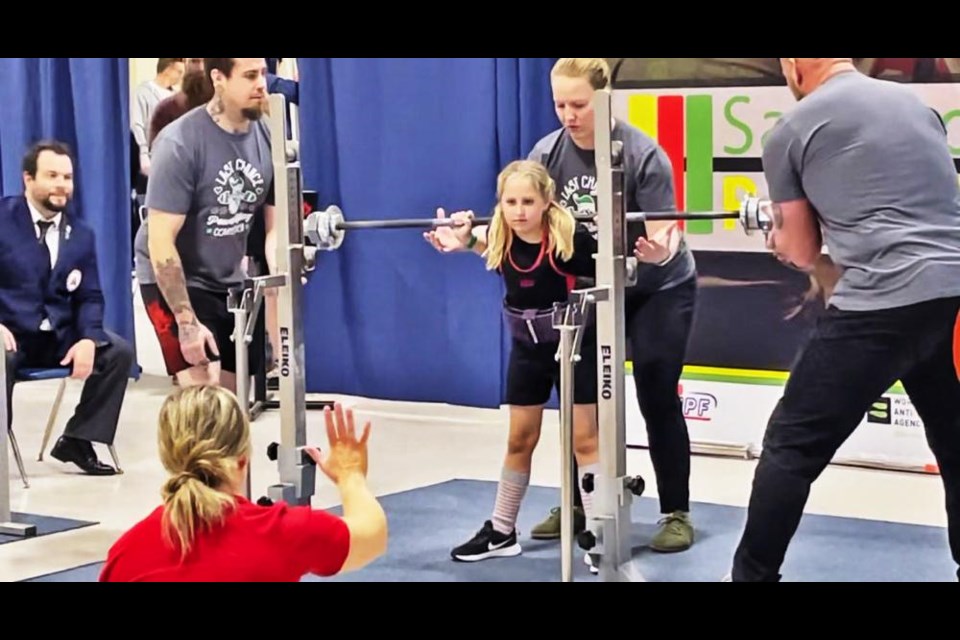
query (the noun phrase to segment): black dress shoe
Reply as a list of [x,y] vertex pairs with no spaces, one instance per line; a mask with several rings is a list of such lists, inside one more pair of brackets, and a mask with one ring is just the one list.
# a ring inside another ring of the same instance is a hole
[[49,455],[62,462],[75,464],[88,475],[104,476],[115,475],[116,469],[99,461],[90,442],[64,436],[60,436]]

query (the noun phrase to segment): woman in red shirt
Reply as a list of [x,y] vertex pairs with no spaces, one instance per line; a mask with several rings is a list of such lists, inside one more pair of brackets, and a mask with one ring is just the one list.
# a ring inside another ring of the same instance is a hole
[[159,418],[159,445],[161,460],[170,477],[162,488],[163,504],[128,531],[113,545],[100,575],[101,582],[162,581],[253,582],[298,581],[306,574],[329,576],[364,566],[386,552],[387,524],[383,509],[366,486],[368,422],[358,440],[351,411],[337,404],[334,413],[328,408],[324,411],[330,450],[325,460],[313,447],[305,450],[339,489],[343,506],[343,517],[306,506],[290,506],[282,502],[265,508],[243,498],[250,453],[250,427],[235,396],[223,387],[197,386],[178,390],[165,400]]

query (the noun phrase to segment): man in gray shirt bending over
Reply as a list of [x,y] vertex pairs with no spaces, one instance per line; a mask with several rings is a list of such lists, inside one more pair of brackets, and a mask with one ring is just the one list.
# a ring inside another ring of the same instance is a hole
[[[247,252],[247,238],[256,215],[263,215],[266,233],[265,252],[271,272],[275,272],[276,239],[274,230],[273,175],[269,130],[261,118],[266,109],[266,60],[247,58],[205,59],[205,72],[211,77],[216,93],[209,104],[194,109],[166,127],[154,141],[152,171],[146,199],[150,217],[140,229],[135,242],[136,271],[146,309],[157,334],[169,375],[176,375],[179,385],[218,384],[236,391],[236,356],[231,341],[235,320],[227,308],[227,292],[244,281],[242,262]],[[250,350],[250,371],[255,371],[263,354]]]
[[824,259],[821,255],[824,240],[840,276],[828,306],[792,370],[784,394],[769,421],[753,485],[745,530],[733,560],[732,581],[777,581],[788,545],[800,522],[810,488],[874,403],[897,382],[901,382],[921,419],[945,487],[949,542],[954,559],[960,565],[960,413],[956,407],[960,386],[952,361],[953,327],[960,309],[960,187],[943,120],[907,86],[867,77],[856,70],[851,59],[780,59],[788,84],[800,103],[776,125],[763,152],[763,165],[773,206],[774,230],[768,235],[768,247],[783,261],[808,271]]

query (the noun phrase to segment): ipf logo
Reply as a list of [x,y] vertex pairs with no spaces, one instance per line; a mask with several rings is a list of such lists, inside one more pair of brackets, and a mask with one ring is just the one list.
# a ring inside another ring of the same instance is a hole
[[685,395],[682,385],[678,387],[678,391],[681,401],[683,414],[686,420],[690,420],[707,422],[712,421],[712,412],[718,405],[718,399],[712,394],[701,392],[692,392]]

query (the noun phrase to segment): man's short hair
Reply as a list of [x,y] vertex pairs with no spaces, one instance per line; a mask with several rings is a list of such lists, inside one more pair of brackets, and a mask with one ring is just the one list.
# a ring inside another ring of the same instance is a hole
[[22,166],[22,170],[32,178],[36,178],[38,159],[39,155],[44,151],[51,151],[58,155],[65,155],[72,158],[72,153],[70,147],[66,143],[55,140],[44,140],[34,143],[23,157]]
[[157,73],[161,73],[174,64],[178,62],[185,62],[185,58],[159,58],[157,65]]
[[236,58],[204,58],[204,69],[206,77],[211,77],[211,72],[216,69],[223,73],[228,78],[231,76],[232,70],[235,65]]

